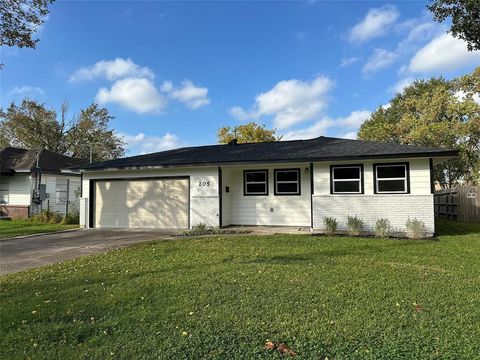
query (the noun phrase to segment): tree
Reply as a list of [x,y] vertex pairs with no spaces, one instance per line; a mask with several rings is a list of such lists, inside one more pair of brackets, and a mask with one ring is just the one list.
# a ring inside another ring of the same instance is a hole
[[479,95],[480,77],[480,68],[477,68],[473,73],[451,81],[447,81],[442,78],[433,78],[427,81],[417,81],[391,99],[389,108],[379,107],[361,126],[358,133],[358,139],[385,142],[393,142],[427,147],[455,149],[459,150],[459,156],[442,163],[435,170],[435,181],[452,186],[460,182],[475,183],[480,180],[480,104],[476,102]]
[[0,39],[0,46],[11,46],[34,48],[39,40],[31,38],[33,35],[44,22],[49,12],[48,7],[55,0],[2,0],[0,3],[1,20],[0,29],[1,34]]
[[282,136],[275,136],[276,129],[269,130],[263,125],[256,124],[255,122],[251,122],[244,125],[240,125],[233,127],[228,126],[220,128],[217,133],[218,142],[225,144],[230,142],[236,138],[238,143],[252,143],[261,142],[278,141],[282,139]]
[[59,111],[48,109],[44,105],[33,100],[24,99],[20,105],[13,103],[6,110],[0,109],[0,147],[11,146],[33,149],[47,149],[62,154],[78,158],[89,159],[91,146],[93,161],[117,158],[124,155],[125,149],[123,140],[115,134],[113,130],[108,128],[110,121],[114,119],[105,108],[100,108],[97,104],[93,104],[81,111],[79,115],[71,119],[67,119],[68,113],[68,104],[63,104]]
[[443,22],[450,16],[452,23],[450,30],[454,37],[466,40],[469,51],[480,50],[480,0],[431,0],[431,4],[426,7],[433,13],[435,21]]

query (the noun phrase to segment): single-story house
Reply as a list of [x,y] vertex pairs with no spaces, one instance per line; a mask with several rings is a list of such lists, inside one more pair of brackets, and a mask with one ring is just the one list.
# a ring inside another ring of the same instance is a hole
[[7,147],[0,150],[0,217],[25,218],[31,215],[47,209],[62,215],[74,209],[78,210],[79,204],[78,198],[80,185],[81,173],[65,170],[61,170],[69,167],[82,165],[86,163],[84,160],[76,159],[47,150],[30,150],[11,147]]
[[323,217],[335,217],[341,228],[345,228],[347,215],[357,215],[365,221],[368,230],[372,229],[377,219],[388,218],[396,231],[403,231],[408,218],[416,218],[424,222],[429,233],[434,233],[434,217],[432,167],[453,156],[457,155],[457,151],[326,137],[319,137],[309,140],[302,140],[238,144],[234,140],[231,144],[189,147],[95,163],[79,167],[82,174],[82,199],[80,209],[80,224],[92,228],[149,228],[186,229],[200,223],[216,227],[232,225],[293,226],[323,229]]

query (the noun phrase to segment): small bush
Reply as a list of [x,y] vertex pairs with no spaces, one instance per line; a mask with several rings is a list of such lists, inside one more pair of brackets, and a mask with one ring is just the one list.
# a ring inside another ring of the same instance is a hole
[[384,218],[383,218],[376,220],[375,227],[375,235],[378,237],[388,237],[392,231],[393,230],[391,224],[389,220]]
[[79,224],[79,212],[75,210],[64,215],[61,222],[64,224],[68,225],[71,224]]
[[42,224],[56,224],[61,222],[62,220],[62,216],[57,213],[55,213],[47,209],[42,211],[38,214],[34,215],[30,218],[32,222]]
[[357,236],[361,234],[364,228],[365,224],[363,220],[359,218],[355,215],[356,216],[347,216],[347,220],[348,234],[352,236]]
[[210,234],[211,232],[209,228],[206,224],[207,223],[199,223],[195,225],[194,225],[190,231],[191,234],[194,235],[203,235]]
[[324,217],[323,222],[325,230],[325,233],[328,235],[335,235],[338,227],[338,223],[335,217]]
[[425,224],[424,222],[415,218],[411,219],[409,218],[406,223],[407,235],[408,238],[417,239],[424,238],[426,233],[426,229]]

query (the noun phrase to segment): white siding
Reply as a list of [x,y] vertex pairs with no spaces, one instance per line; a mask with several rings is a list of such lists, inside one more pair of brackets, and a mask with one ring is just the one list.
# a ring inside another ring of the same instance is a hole
[[0,178],[0,188],[3,190],[8,190],[8,205],[20,205],[29,206],[31,202],[32,183],[31,174],[20,174],[18,173],[11,176],[1,175]]
[[[311,223],[310,211],[311,201],[309,163],[297,163],[295,164],[263,165],[257,165],[237,167],[222,167],[224,176],[223,179],[223,191],[222,195],[225,197],[223,213],[225,217],[222,225],[264,225],[287,226],[300,226],[309,227]],[[293,168],[299,168],[301,181],[301,195],[286,196],[274,195],[274,169],[283,169]],[[269,191],[268,196],[245,196],[243,193],[243,170],[268,169]],[[230,189],[230,193],[224,192],[227,185]]]
[[[218,171],[217,167],[197,167],[193,168],[174,168],[156,169],[134,170],[126,170],[86,172],[83,177],[83,198],[88,199],[89,193],[89,185],[90,179],[136,178],[147,177],[165,177],[186,176],[190,176],[190,227],[199,223],[205,223],[210,226],[219,226],[219,206],[218,183]],[[88,206],[84,206],[79,218],[88,219]]]
[[[334,165],[349,164],[364,164],[364,194],[358,195],[330,195],[330,163],[314,163],[314,186],[315,190],[313,198],[314,216],[314,228],[323,229],[323,218],[327,216],[336,218],[341,229],[345,229],[347,215],[357,215],[365,221],[368,230],[372,230],[377,219],[382,218],[389,219],[396,231],[405,232],[405,224],[408,218],[416,218],[425,222],[429,234],[434,234],[434,222],[433,199],[430,186],[430,171],[428,159],[401,159],[397,160],[361,161],[335,162]],[[373,163],[394,163],[396,162],[408,162],[410,169],[410,194],[374,194]]]

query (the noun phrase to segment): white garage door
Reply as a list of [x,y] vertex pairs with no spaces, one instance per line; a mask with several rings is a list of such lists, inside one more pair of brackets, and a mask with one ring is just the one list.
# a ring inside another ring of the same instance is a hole
[[189,179],[153,179],[151,180],[131,180],[99,181],[95,182],[95,206],[94,219],[95,227],[102,228],[153,228],[176,229],[187,229],[189,224]]

